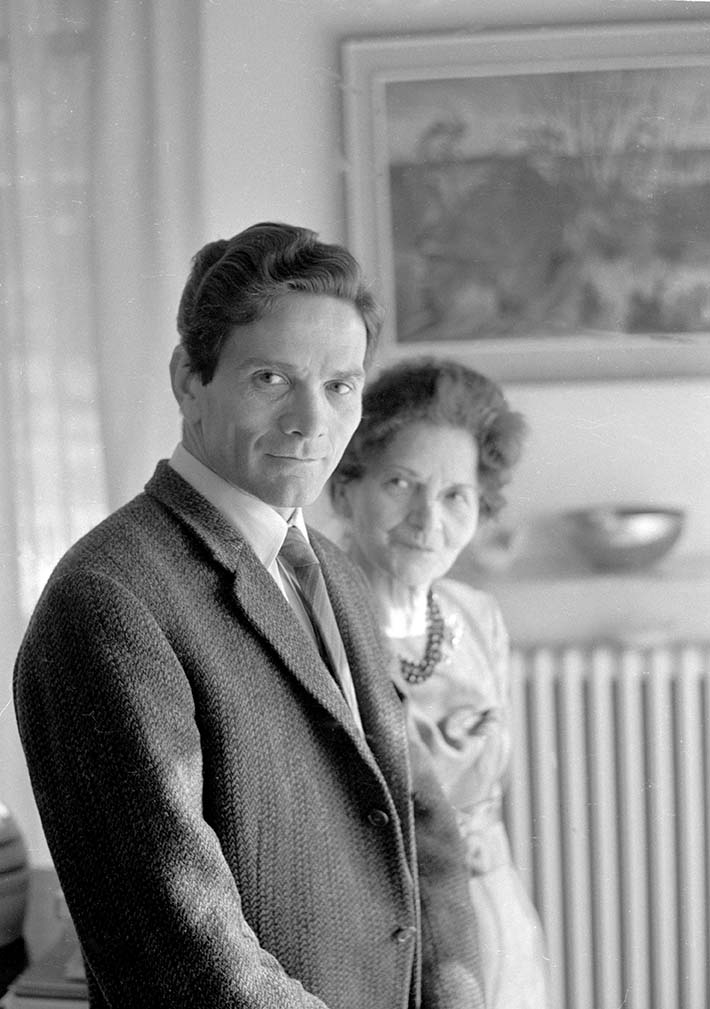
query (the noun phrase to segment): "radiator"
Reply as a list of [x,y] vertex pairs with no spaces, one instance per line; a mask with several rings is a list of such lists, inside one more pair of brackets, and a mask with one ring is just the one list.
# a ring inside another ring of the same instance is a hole
[[512,700],[515,747],[505,808],[514,856],[545,926],[556,1009],[708,1009],[710,1005],[710,739],[710,643],[634,648],[613,645],[540,647],[512,650]]

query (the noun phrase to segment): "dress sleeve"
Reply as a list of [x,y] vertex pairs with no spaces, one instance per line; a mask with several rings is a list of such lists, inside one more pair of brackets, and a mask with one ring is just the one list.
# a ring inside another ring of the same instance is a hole
[[474,766],[475,772],[481,783],[482,790],[490,792],[495,786],[499,786],[507,770],[510,758],[511,744],[510,650],[509,639],[502,614],[496,601],[489,597],[491,609],[489,650],[492,674],[495,686],[495,702],[486,712],[476,730],[482,745]]
[[507,633],[499,607],[492,596],[455,584],[449,590],[450,600],[464,629],[461,635],[451,646],[448,666],[443,668],[447,682],[442,682],[440,697],[446,699],[433,708],[413,697],[411,724],[431,755],[450,800],[458,810],[470,812],[485,803],[499,798],[502,778],[507,768],[510,754],[509,646]]
[[510,730],[509,640],[500,608],[492,597],[486,596],[489,610],[485,624],[488,654],[493,685],[493,700],[477,724],[475,731],[479,747],[472,765],[472,776],[478,783],[477,802],[499,795],[501,788],[501,782],[509,765],[511,743]]
[[215,833],[202,815],[203,751],[188,680],[160,627],[142,604],[127,590],[105,576],[75,574],[53,584],[36,611],[16,665],[15,694],[18,723],[45,832],[86,958],[90,987],[101,989],[104,1005],[153,1007],[208,1006],[212,1009],[325,1009],[323,1002],[308,992],[261,946],[242,913],[240,895]]

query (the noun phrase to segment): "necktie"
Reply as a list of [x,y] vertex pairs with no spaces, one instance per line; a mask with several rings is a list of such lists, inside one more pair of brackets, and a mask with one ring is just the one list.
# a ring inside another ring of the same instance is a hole
[[358,725],[361,729],[356,696],[344,648],[319,562],[311,546],[296,526],[290,525],[279,555],[292,569],[301,591],[301,596],[320,644],[321,653],[339,685]]

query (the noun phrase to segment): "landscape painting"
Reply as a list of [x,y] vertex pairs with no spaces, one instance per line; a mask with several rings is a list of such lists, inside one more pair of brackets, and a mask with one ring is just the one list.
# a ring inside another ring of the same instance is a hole
[[344,145],[349,244],[379,288],[386,307],[384,347],[389,358],[416,352],[452,353],[472,359],[496,378],[518,380],[660,376],[692,377],[710,373],[710,53],[706,33],[683,22],[651,22],[637,25],[589,26],[347,40],[343,45]]
[[467,80],[392,83],[385,90],[398,339],[405,342],[450,340],[532,334],[608,333],[672,335],[710,331],[710,77],[707,68],[692,68],[525,75]]

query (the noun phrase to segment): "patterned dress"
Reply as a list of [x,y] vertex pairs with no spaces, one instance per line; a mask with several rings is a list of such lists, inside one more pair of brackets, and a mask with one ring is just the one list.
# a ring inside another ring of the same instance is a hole
[[[396,670],[393,675],[408,699],[411,732],[417,732],[431,753],[443,788],[457,811],[468,854],[471,896],[477,913],[488,1009],[550,1009],[548,974],[541,923],[512,860],[507,834],[501,819],[503,785],[510,758],[508,638],[497,603],[489,595],[457,582],[443,579],[434,585],[434,594],[445,622],[443,656],[428,680],[413,684],[405,682]],[[416,662],[422,656],[425,636],[395,637],[385,628],[393,653]]]

